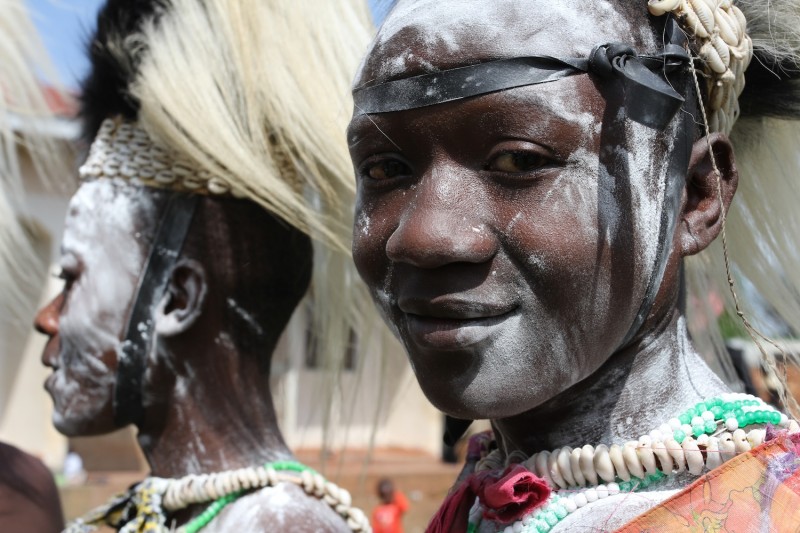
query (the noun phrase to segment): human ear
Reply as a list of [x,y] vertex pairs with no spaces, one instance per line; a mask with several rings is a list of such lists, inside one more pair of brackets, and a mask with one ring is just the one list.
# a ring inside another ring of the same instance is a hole
[[193,325],[201,313],[207,290],[205,271],[199,262],[189,259],[181,259],[173,269],[165,293],[156,309],[154,319],[156,333],[165,336],[174,336],[183,333]]
[[[708,247],[722,230],[723,208],[727,214],[738,184],[738,172],[736,168],[732,145],[726,135],[719,133],[714,133],[696,141],[693,146],[687,176],[685,191],[685,201],[681,215],[679,230],[682,257],[696,254]],[[719,175],[715,170],[714,164],[719,171]]]

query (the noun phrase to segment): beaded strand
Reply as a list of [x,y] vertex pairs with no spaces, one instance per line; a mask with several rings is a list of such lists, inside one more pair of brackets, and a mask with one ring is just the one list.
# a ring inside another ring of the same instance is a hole
[[[539,452],[528,458],[515,450],[504,462],[500,450],[494,450],[476,465],[476,471],[503,468],[506,463],[520,463],[547,481],[554,490],[546,504],[509,526],[497,530],[505,533],[546,533],[569,514],[588,504],[612,495],[642,490],[674,473],[687,472],[699,476],[705,469],[712,470],[726,461],[763,443],[767,430],[758,427],[747,432],[742,428],[756,424],[771,424],[787,430],[789,434],[800,432],[800,425],[755,396],[738,393],[729,393],[704,400],[635,441],[630,441],[621,446],[589,445],[574,449],[566,447],[550,451]],[[480,503],[477,499],[470,512],[468,532],[476,532],[482,516]],[[555,492],[571,488],[571,494],[564,496]]]
[[209,524],[222,510],[226,506],[240,497],[243,492],[237,492],[235,493],[228,494],[214,501],[198,516],[182,528],[185,533],[197,533]]
[[[759,427],[746,432],[741,428],[752,425],[769,423],[794,433],[800,431],[800,427],[797,423],[756,397],[747,394],[729,393],[699,403],[637,440],[618,445],[588,445],[574,449],[567,447],[536,453],[529,458],[513,452],[507,461],[521,463],[556,488],[579,487],[617,480],[630,481],[631,477],[642,479],[657,472],[657,462],[667,471],[681,472],[686,470],[695,475],[700,475],[704,468],[713,469],[725,461],[763,443],[766,430]],[[476,465],[476,471],[502,468],[504,463],[500,450],[495,450]]]
[[[354,532],[369,532],[369,523],[365,514],[359,509],[351,506],[352,500],[348,491],[334,484],[309,467],[295,461],[279,461],[260,466],[219,473],[187,476],[178,480],[168,480],[169,484],[164,493],[163,506],[166,511],[174,511],[196,504],[214,500],[200,515],[178,530],[179,533],[196,533],[202,529],[218,515],[226,505],[236,500],[248,490],[272,486],[285,482],[298,485],[309,495],[323,500],[336,512],[345,519],[348,526]],[[282,472],[293,472],[301,475],[287,475]]]

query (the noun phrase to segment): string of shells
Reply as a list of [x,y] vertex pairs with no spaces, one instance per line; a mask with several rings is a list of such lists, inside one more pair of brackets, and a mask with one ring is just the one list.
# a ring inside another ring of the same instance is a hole
[[[507,464],[521,463],[529,470],[547,481],[551,487],[562,489],[597,485],[602,482],[611,483],[617,480],[630,481],[632,476],[640,479],[660,473],[671,475],[687,471],[694,475],[700,475],[706,470],[710,471],[737,455],[748,451],[764,442],[766,430],[760,427],[746,431],[740,428],[733,431],[722,431],[712,436],[700,435],[697,439],[687,435],[680,444],[674,438],[654,439],[649,435],[644,435],[637,441],[630,441],[622,445],[587,445],[577,448],[565,447],[550,451],[542,451],[529,457],[518,451],[512,452],[506,459],[500,450],[493,450],[476,465],[476,471],[501,469]],[[796,421],[789,419],[779,425],[791,434],[800,433],[800,426]]]
[[683,29],[697,40],[700,46],[698,54],[703,61],[703,69],[708,78],[709,100],[710,113],[709,118],[709,131],[729,134],[740,113],[738,98],[744,88],[745,80],[744,73],[753,57],[753,46],[751,38],[746,34],[746,20],[741,10],[729,0],[648,0],[648,11],[657,17],[672,12]]
[[88,157],[79,170],[80,179],[86,181],[102,178],[114,178],[127,180],[147,186],[205,195],[243,197],[238,191],[231,187],[227,181],[204,170],[196,168],[191,164],[156,144],[144,130],[129,122],[110,118],[103,121],[89,151]]
[[308,470],[295,474],[277,470],[269,466],[258,466],[217,473],[187,476],[177,480],[169,480],[163,496],[163,508],[168,511],[175,511],[196,504],[206,503],[237,492],[275,486],[280,483],[290,483],[301,487],[308,495],[322,500],[347,521],[348,527],[354,532],[365,532],[370,530],[369,522],[365,514],[359,509],[352,506],[352,498],[348,491],[327,480],[319,474]]

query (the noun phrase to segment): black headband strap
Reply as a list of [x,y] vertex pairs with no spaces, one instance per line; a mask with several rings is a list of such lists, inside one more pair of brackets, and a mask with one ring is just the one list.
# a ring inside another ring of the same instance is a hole
[[638,56],[630,46],[621,44],[609,44],[595,47],[588,58],[557,58],[549,56],[530,56],[496,60],[357,88],[353,94],[356,115],[401,111],[434,105],[513,88],[550,82],[581,73],[591,73],[605,78],[618,77],[624,82],[626,108],[629,118],[654,128],[663,129],[683,103],[683,99],[657,72],[661,70],[669,71],[688,64],[689,56],[682,46],[667,43],[663,52],[655,56]]
[[153,244],[139,280],[135,299],[130,315],[124,341],[121,346],[119,353],[114,402],[114,414],[116,422],[119,426],[140,421],[143,414],[142,385],[153,332],[153,308],[162,298],[171,273],[184,245],[198,202],[197,195],[176,193],[172,195],[157,228]]
[[588,67],[588,60],[561,60],[547,56],[531,56],[497,60],[420,75],[356,89],[353,94],[357,114],[368,114],[400,111],[433,105],[522,86],[555,81],[582,71],[586,71]]

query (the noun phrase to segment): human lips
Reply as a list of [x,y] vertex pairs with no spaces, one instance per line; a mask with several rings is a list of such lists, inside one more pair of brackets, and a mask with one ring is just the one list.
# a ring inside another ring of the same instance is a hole
[[60,400],[61,392],[63,389],[65,380],[64,371],[58,367],[53,367],[52,373],[45,379],[44,386],[45,390],[57,404]]
[[456,298],[441,298],[429,300],[414,298],[400,298],[397,306],[404,316],[409,338],[412,342],[420,347],[444,351],[457,350],[478,344],[488,339],[504,326],[509,319],[517,315],[517,305],[509,303],[467,300]]
[[51,374],[45,379],[44,387],[47,392],[52,394],[52,391],[55,383],[56,377],[60,367],[59,363],[60,359],[58,352],[57,343],[52,343],[52,339],[46,346],[40,359],[43,366],[52,370]]
[[44,387],[46,391],[52,395],[55,387],[55,383],[57,379],[56,371],[52,372],[45,380]]

